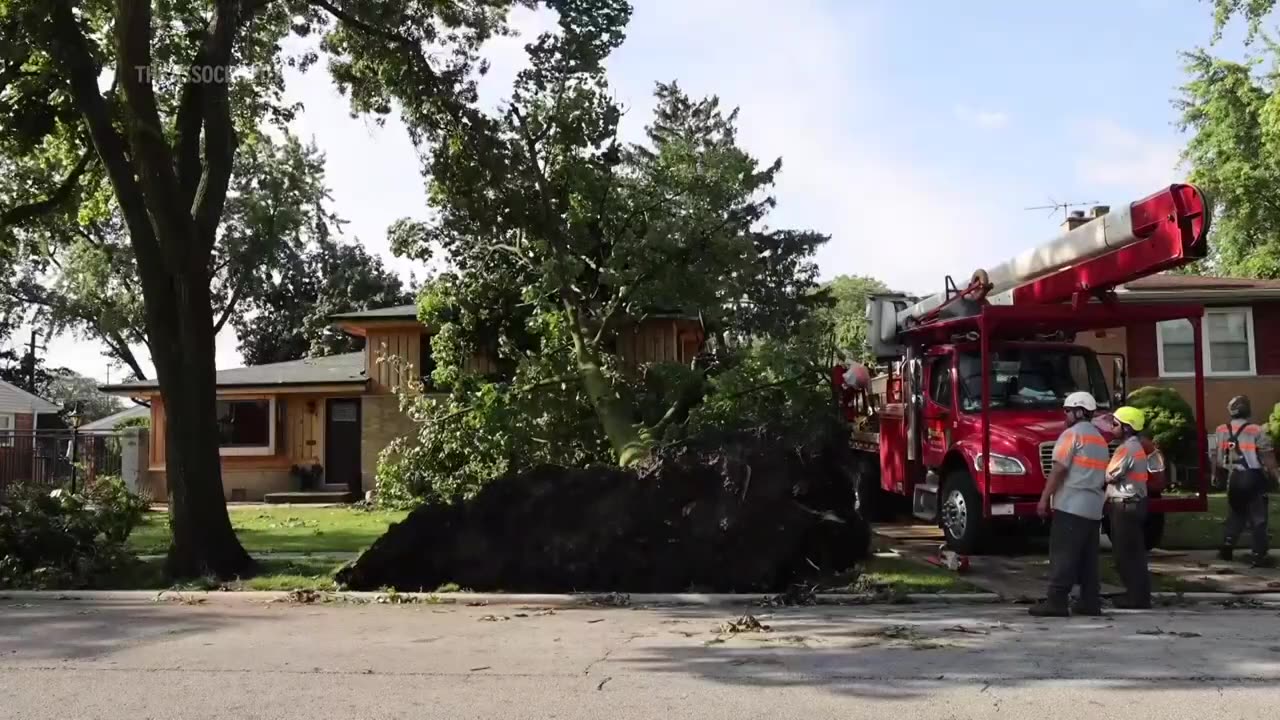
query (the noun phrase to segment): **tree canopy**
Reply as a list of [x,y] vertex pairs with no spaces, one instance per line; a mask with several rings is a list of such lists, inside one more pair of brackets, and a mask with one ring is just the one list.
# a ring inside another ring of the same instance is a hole
[[814,232],[762,229],[775,200],[769,193],[782,161],[759,162],[737,144],[736,111],[722,108],[717,98],[691,98],[675,82],[655,85],[656,110],[643,143],[626,143],[617,132],[622,112],[605,79],[604,60],[622,42],[631,7],[620,0],[555,0],[547,4],[559,13],[559,32],[544,33],[527,45],[529,65],[517,75],[510,100],[495,112],[469,104],[456,123],[414,126],[434,148],[427,165],[435,221],[400,224],[394,236],[396,250],[418,257],[439,251],[452,267],[422,297],[424,320],[441,330],[433,342],[438,383],[455,385],[470,353],[483,346],[496,352],[514,371],[517,384],[574,386],[594,411],[617,460],[625,464],[643,456],[650,440],[683,415],[693,394],[675,391],[671,406],[647,418],[615,369],[611,351],[618,329],[656,313],[696,317],[723,346],[790,330],[818,300],[812,253],[827,237]]

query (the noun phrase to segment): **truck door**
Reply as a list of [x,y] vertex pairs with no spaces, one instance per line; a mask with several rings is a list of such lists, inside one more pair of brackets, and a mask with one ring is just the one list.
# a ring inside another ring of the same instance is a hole
[[955,406],[954,395],[954,381],[953,354],[947,353],[931,357],[927,364],[926,397],[923,410],[924,422],[924,429],[922,441],[922,459],[925,468],[935,468],[940,466],[951,443],[951,431]]

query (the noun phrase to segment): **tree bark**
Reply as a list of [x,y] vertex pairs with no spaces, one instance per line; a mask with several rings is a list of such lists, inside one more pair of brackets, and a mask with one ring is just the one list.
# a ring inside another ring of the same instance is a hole
[[600,353],[594,345],[587,342],[580,321],[579,312],[567,305],[576,364],[579,375],[597,416],[621,467],[633,465],[648,455],[650,448],[642,433],[639,425],[634,422],[632,409],[621,398],[603,371]]

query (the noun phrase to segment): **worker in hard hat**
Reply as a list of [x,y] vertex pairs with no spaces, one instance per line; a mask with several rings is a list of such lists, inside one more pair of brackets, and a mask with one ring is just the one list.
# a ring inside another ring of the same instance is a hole
[[[1073,392],[1064,399],[1066,427],[1054,445],[1052,468],[1039,501],[1038,510],[1041,517],[1052,515],[1050,542],[1050,573],[1047,599],[1029,609],[1030,614],[1036,616],[1101,615],[1101,607],[1098,559],[1100,526],[1105,500],[1105,474],[1110,456],[1107,442],[1092,420],[1098,404],[1088,392]],[[1073,609],[1067,605],[1072,586],[1080,585],[1080,600]]]
[[1270,437],[1260,426],[1250,421],[1251,409],[1249,397],[1241,395],[1232,398],[1228,404],[1229,423],[1217,427],[1215,447],[1215,463],[1228,473],[1228,515],[1224,524],[1224,541],[1219,553],[1220,560],[1231,561],[1238,536],[1247,528],[1251,531],[1251,565],[1255,567],[1275,567],[1275,560],[1268,555],[1268,485],[1277,475],[1276,461]]
[[1140,435],[1145,425],[1145,414],[1137,408],[1127,406],[1116,409],[1113,416],[1124,439],[1111,458],[1106,471],[1106,507],[1115,564],[1126,590],[1126,596],[1116,601],[1116,607],[1124,609],[1144,609],[1152,607],[1148,562],[1144,531],[1148,505],[1148,483],[1149,475],[1148,458]]

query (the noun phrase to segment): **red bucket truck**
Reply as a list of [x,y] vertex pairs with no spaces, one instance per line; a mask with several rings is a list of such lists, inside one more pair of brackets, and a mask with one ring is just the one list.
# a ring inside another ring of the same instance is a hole
[[[1178,319],[1191,321],[1195,353],[1195,410],[1200,459],[1197,496],[1152,497],[1147,543],[1157,544],[1166,512],[1203,512],[1207,507],[1207,442],[1203,402],[1202,331],[1203,305],[1175,303],[1119,304],[1114,289],[1128,281],[1191,263],[1206,256],[1210,206],[1201,192],[1191,185],[1173,185],[1137,202],[1102,215],[996,267],[977,270],[963,288],[947,277],[945,291],[921,300],[895,295],[871,297],[868,308],[870,350],[887,372],[872,380],[870,390],[844,388],[857,464],[859,509],[873,517],[895,497],[909,500],[913,516],[939,524],[951,549],[962,554],[979,552],[999,524],[1037,523],[1036,504],[1051,467],[1052,445],[1064,428],[1062,401],[1070,391],[1088,390],[1100,404],[1096,423],[1111,432],[1110,414],[1127,396],[1124,356],[1112,356],[1114,387],[1110,386],[1102,364],[1103,355],[1075,342],[1077,333]],[[1164,462],[1156,452],[1154,466]]]

